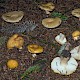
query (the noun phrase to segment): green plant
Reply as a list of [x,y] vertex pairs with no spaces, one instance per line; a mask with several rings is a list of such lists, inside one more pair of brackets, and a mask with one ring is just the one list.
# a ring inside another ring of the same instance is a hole
[[[34,65],[28,68],[21,76],[21,80],[25,80],[23,79],[28,78],[28,80],[29,80],[29,74],[31,74],[33,72],[37,72],[41,71],[42,67],[43,68],[46,61],[45,59],[41,60],[40,60],[34,63]],[[44,63],[44,64],[43,65],[43,63]]]
[[39,65],[35,65],[30,67],[22,74],[21,79],[23,79],[29,75],[31,73],[36,71],[36,72],[40,71],[40,66]]
[[60,20],[67,20],[69,18],[63,14],[59,12],[52,12],[51,15],[51,17],[58,17],[62,19]]

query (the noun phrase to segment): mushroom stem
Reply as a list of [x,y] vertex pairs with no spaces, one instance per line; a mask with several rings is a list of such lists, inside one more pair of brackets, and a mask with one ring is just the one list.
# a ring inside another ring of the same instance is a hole
[[45,10],[46,14],[50,14],[50,12],[46,10],[46,12]]
[[32,56],[34,59],[37,55],[36,54],[32,54]]
[[65,50],[69,50],[69,48],[71,45],[68,41],[66,44]]
[[66,66],[69,59],[69,57],[66,58],[62,57],[61,58],[61,62],[60,63],[61,65],[65,65]]

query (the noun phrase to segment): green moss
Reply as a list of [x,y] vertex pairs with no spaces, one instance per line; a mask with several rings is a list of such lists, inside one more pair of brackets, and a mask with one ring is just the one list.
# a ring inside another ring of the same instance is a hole
[[63,14],[59,12],[52,12],[51,15],[51,17],[58,17],[62,19],[60,20],[67,20],[69,18]]

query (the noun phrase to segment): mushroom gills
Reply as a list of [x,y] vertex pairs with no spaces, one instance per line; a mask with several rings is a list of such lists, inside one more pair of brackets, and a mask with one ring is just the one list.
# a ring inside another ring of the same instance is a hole
[[51,69],[56,73],[58,73],[64,75],[69,75],[73,73],[73,71],[74,73],[78,65],[77,61],[72,57],[71,58],[71,53],[67,50],[63,50],[60,56],[61,57],[57,57],[52,60],[51,65]]
[[64,75],[69,75],[73,73],[73,71],[74,73],[78,65],[77,61],[73,58],[71,57],[67,64],[68,65],[61,65],[60,62],[61,61],[60,57],[56,57],[56,59],[55,57],[51,63],[51,69],[56,73],[58,73]]
[[72,57],[76,59],[76,60],[80,60],[80,45],[74,48],[70,51]]

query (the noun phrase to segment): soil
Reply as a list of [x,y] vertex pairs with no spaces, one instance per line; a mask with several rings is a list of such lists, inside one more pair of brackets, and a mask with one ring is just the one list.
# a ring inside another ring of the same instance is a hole
[[[25,15],[21,21],[19,22],[21,23],[25,21],[26,20],[30,20],[35,21],[36,25],[37,23],[38,25],[33,31],[25,32],[24,34],[20,33],[19,35],[20,35],[24,38],[25,42],[25,43],[22,50],[19,51],[17,48],[14,48],[10,50],[7,49],[6,45],[9,38],[9,37],[13,35],[13,33],[9,34],[10,33],[6,34],[5,32],[0,32],[0,36],[7,36],[7,40],[6,40],[5,44],[3,44],[0,48],[0,80],[22,80],[21,77],[21,76],[29,67],[35,65],[33,64],[40,60],[46,59],[46,61],[44,67],[40,70],[42,71],[37,72],[33,72],[28,75],[29,78],[26,77],[24,80],[80,80],[80,61],[78,61],[78,65],[79,63],[77,70],[72,74],[68,76],[63,76],[59,74],[54,73],[51,69],[50,66],[51,61],[57,56],[58,56],[57,51],[60,47],[61,45],[56,42],[54,37],[60,33],[66,34],[65,35],[66,37],[68,42],[70,42],[73,48],[74,47],[80,45],[80,40],[74,41],[71,35],[73,31],[78,30],[80,30],[80,22],[78,18],[71,15],[71,12],[73,9],[80,8],[80,1],[78,0],[40,0],[35,0],[42,3],[53,2],[55,5],[55,9],[54,11],[63,13],[64,14],[69,18],[65,21],[62,21],[62,23],[59,27],[52,29],[45,28],[41,23],[42,19],[43,19],[50,16],[51,15],[46,15],[44,10],[42,10],[32,1],[34,0],[6,0],[6,2],[4,3],[0,3],[0,17],[3,13],[15,10],[20,10],[24,11]],[[28,52],[27,47],[28,44],[37,44],[43,46],[44,50],[45,51],[41,54],[37,55],[37,57],[33,59],[32,56],[32,54]],[[9,69],[6,64],[9,59],[14,59],[18,61],[19,65],[17,68],[13,69]],[[0,26],[2,26],[2,24],[6,24],[7,28],[9,24],[0,18]]]

